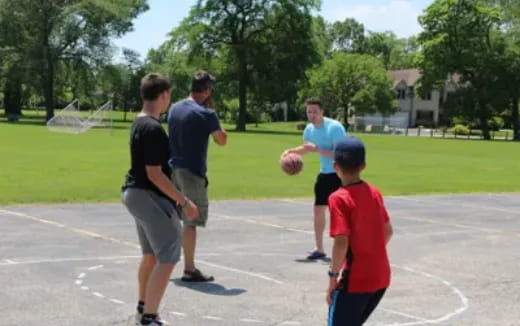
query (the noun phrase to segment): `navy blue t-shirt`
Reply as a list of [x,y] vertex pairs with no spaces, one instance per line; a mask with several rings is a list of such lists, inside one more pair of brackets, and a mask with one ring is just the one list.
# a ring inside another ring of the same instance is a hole
[[188,169],[193,173],[202,177],[206,177],[207,167],[206,163],[207,159],[208,139],[210,134],[221,129],[219,121],[215,111],[202,106],[191,99],[186,99],[172,105],[168,113],[168,119],[169,139],[171,158],[169,164],[174,168],[184,168]]

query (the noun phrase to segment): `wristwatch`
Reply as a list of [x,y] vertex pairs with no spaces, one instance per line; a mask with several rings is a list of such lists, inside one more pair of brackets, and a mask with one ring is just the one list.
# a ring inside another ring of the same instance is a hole
[[328,276],[331,278],[336,278],[338,277],[340,273],[338,272],[334,272],[331,270],[328,271]]

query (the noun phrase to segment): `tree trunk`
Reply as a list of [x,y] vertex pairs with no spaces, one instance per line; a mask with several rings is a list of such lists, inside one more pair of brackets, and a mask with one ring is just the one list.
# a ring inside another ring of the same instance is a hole
[[246,124],[247,102],[247,64],[245,51],[241,50],[238,50],[237,53],[239,76],[239,109],[237,122],[236,129],[238,131],[246,131]]
[[479,101],[479,112],[480,112],[479,116],[482,133],[484,139],[486,140],[490,140],[491,138],[488,121],[489,117],[489,116],[487,112],[487,105],[483,102],[485,101]]
[[48,54],[46,65],[46,71],[45,75],[43,89],[44,87],[44,94],[46,106],[46,121],[48,121],[54,117],[54,63],[52,62],[52,58]]
[[512,113],[513,133],[513,139],[516,141],[520,141],[520,132],[519,111],[519,99],[517,98],[513,98],[512,101]]
[[13,122],[17,121],[19,117],[22,113],[21,111],[22,103],[22,92],[21,81],[17,72],[9,73],[5,83],[4,100],[5,112],[7,117],[9,121]]

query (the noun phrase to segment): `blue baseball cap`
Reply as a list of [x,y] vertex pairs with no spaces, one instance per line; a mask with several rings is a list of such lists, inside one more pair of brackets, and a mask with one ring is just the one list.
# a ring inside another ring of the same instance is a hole
[[365,147],[361,140],[357,138],[350,136],[346,136],[337,142],[334,147],[334,159],[340,166],[345,167],[355,167],[365,163],[365,159],[366,155],[365,151]]

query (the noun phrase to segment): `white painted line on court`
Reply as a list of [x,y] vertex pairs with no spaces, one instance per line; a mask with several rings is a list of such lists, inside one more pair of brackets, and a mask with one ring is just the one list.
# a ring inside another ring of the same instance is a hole
[[96,265],[98,266],[93,266],[88,268],[89,271],[92,271],[103,268],[105,266],[103,265]]
[[217,321],[219,321],[224,320],[222,318],[214,316],[204,316],[201,318],[208,320]]
[[181,317],[186,317],[186,314],[181,312],[171,311],[170,314]]
[[410,232],[408,231],[404,233],[395,233],[400,237],[421,237],[438,236],[455,235],[468,233],[472,233],[475,231],[471,230],[466,230],[461,229],[457,230],[440,231],[434,232]]
[[395,218],[406,220],[421,222],[431,224],[446,226],[461,228],[471,230],[489,233],[497,234],[504,233],[503,231],[495,229],[487,228],[476,227],[468,225],[456,223],[444,222],[436,220],[425,218],[414,217],[406,216],[399,216]]
[[301,325],[301,323],[296,321],[286,321],[284,322],[283,322],[279,325]]
[[[429,319],[410,315],[409,318],[418,320],[417,321],[405,323],[393,323],[388,325],[397,326],[407,326],[431,324],[435,324],[446,321],[462,313],[468,309],[468,298],[457,288],[447,281],[439,277],[409,267],[405,267],[393,264],[391,264],[392,267],[404,270],[413,273],[419,274],[429,278],[434,278],[450,288],[455,295],[458,296],[462,304],[462,306],[455,310],[437,319]],[[232,219],[249,223],[258,224],[270,227],[281,228],[287,228],[276,225],[266,224],[243,218],[229,218]],[[390,313],[397,313],[402,316],[406,314],[392,310],[386,310]],[[308,233],[304,230],[292,229],[296,232]],[[226,218],[226,215],[216,214],[222,218]],[[493,230],[491,232],[495,233],[497,231]]]
[[263,323],[263,321],[254,319],[253,319],[244,318],[239,320],[240,322],[249,323]]
[[229,267],[224,266],[201,260],[194,260],[198,263],[202,264],[219,269],[230,271],[235,273],[242,274],[258,278],[278,284],[284,284],[284,282],[272,278],[259,273],[256,273]]
[[81,279],[85,277],[86,275],[86,273],[82,273],[78,275],[78,279]]
[[140,249],[139,245],[135,243],[111,237],[103,235],[83,229],[69,226],[47,219],[41,218],[18,212],[0,209],[0,213],[6,214],[31,220],[37,222],[50,225],[61,228],[86,236],[97,239],[101,239],[112,242],[125,245],[131,247]]
[[141,256],[112,256],[110,257],[87,257],[81,258],[77,257],[69,258],[59,258],[55,259],[55,258],[35,260],[17,261],[13,261],[4,263],[0,263],[0,266],[5,265],[17,265],[38,264],[51,263],[70,262],[93,261],[99,260],[103,261],[103,260],[126,259],[135,259],[143,257]]
[[462,304],[459,308],[436,319],[426,319],[412,322],[387,324],[387,325],[400,326],[412,326],[416,325],[437,324],[447,321],[460,314],[467,310],[469,306],[468,302],[469,302],[468,298],[457,288],[448,281],[440,277],[421,271],[405,266],[401,266],[392,264],[392,267],[404,270],[413,273],[421,275],[428,278],[434,279],[440,282],[449,288],[450,288],[453,293],[458,296]]
[[102,294],[98,292],[92,292],[93,295],[100,298],[104,298],[106,297]]
[[81,290],[86,291],[90,290],[88,289],[90,288],[86,286],[82,286],[81,289]]
[[8,264],[13,265],[11,264],[16,264],[18,263],[10,259],[4,259],[3,261]]
[[75,283],[77,285],[82,285],[83,281],[84,280],[76,280]]
[[[116,243],[134,248],[141,248],[137,243],[122,240],[75,227],[71,227],[66,225],[49,220],[40,218],[25,214],[6,210],[1,210],[0,208],[0,213],[8,214],[41,223],[53,225],[58,226],[67,230],[73,232],[90,237],[104,240]],[[209,262],[201,260],[195,260],[195,262],[212,267],[223,270],[229,271],[254,277],[269,281],[278,284],[284,284],[283,282],[258,273],[249,272],[249,271],[232,268]]]
[[111,299],[113,298],[109,299],[109,301],[114,303],[117,304],[125,304],[125,302],[117,299]]
[[251,224],[254,224],[268,227],[275,228],[288,231],[301,233],[314,235],[314,231],[305,230],[296,228],[288,227],[272,223],[262,222],[255,220],[246,218],[234,217],[226,215],[220,214],[212,214],[212,216],[216,216],[224,219],[231,220],[239,221]]
[[424,322],[427,321],[429,320],[427,319],[413,315],[397,311],[391,309],[381,308],[377,308],[378,310],[385,311],[385,312],[400,316]]
[[495,211],[512,214],[516,215],[520,215],[520,211],[503,208],[480,205],[477,205],[473,203],[470,204],[465,202],[454,202],[446,203],[448,202],[439,201],[436,199],[424,199],[405,197],[401,197],[397,196],[392,198],[394,198],[403,200],[423,203],[427,203],[435,205],[441,205],[450,207],[454,205],[462,207],[475,208],[483,210],[488,210]]

